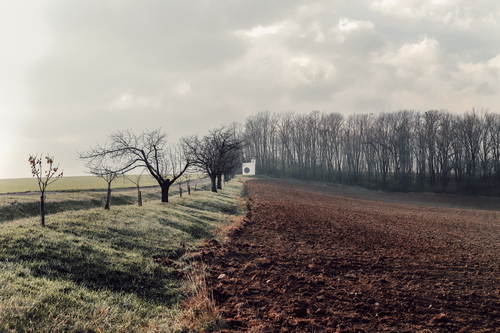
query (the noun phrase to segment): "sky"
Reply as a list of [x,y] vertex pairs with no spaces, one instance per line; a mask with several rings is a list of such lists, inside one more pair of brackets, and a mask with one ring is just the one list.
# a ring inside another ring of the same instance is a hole
[[308,113],[315,110],[345,114],[392,112],[402,109],[420,110],[443,109],[460,115],[474,108],[500,112],[500,1],[496,0],[251,0],[85,0],[2,0],[0,4],[0,151],[4,159],[0,166],[0,178],[25,178],[31,176],[28,158],[30,154],[50,154],[67,176],[84,175],[85,168],[77,153],[106,142],[107,136],[115,131],[131,129],[137,133],[161,127],[173,143],[183,136],[204,134],[210,129],[235,122],[244,123],[248,117],[262,111]]

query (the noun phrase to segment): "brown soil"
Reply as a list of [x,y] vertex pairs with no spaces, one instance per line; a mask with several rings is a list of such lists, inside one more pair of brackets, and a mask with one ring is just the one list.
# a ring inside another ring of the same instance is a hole
[[321,186],[292,181],[250,180],[245,183],[249,213],[240,227],[232,231],[226,244],[208,243],[203,250],[203,258],[212,266],[209,281],[218,307],[228,326],[228,332],[500,332],[500,200],[418,194],[396,195],[379,192]]

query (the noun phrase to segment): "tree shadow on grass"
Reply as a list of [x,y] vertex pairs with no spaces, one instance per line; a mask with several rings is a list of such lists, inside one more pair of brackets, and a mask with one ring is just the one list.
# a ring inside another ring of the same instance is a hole
[[173,268],[162,266],[154,262],[153,258],[149,258],[127,251],[114,251],[95,242],[73,238],[68,240],[63,237],[46,237],[42,232],[32,228],[29,236],[4,238],[0,244],[0,260],[20,263],[31,270],[33,276],[56,280],[68,280],[93,290],[107,289],[117,292],[133,293],[146,301],[157,304],[171,304],[177,300],[179,296],[176,279],[176,273]]
[[163,225],[168,226],[181,231],[189,235],[194,239],[207,238],[211,236],[211,232],[208,228],[207,224],[200,221],[191,221],[188,223],[182,223],[184,224],[178,223],[164,218],[159,220],[159,223]]
[[[40,215],[40,205],[39,201],[33,201],[24,203],[14,202],[7,206],[0,207],[0,222],[12,221],[18,219],[33,217]],[[60,213],[66,211],[72,211],[103,207],[104,205],[104,200],[96,199],[88,199],[86,200],[75,200],[53,201],[55,202],[47,201],[45,204],[46,215]],[[134,197],[123,195],[116,195],[111,197],[111,206],[115,205],[117,206],[134,204],[136,200]]]

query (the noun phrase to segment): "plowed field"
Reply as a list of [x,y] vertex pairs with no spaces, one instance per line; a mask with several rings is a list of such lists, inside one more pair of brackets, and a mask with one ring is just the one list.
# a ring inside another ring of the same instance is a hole
[[218,308],[228,324],[228,332],[500,332],[500,207],[498,199],[416,194],[401,195],[323,186],[291,181],[249,180],[245,183],[249,211],[245,219],[224,244],[210,243],[203,249],[204,260],[210,263],[211,273],[209,280]]

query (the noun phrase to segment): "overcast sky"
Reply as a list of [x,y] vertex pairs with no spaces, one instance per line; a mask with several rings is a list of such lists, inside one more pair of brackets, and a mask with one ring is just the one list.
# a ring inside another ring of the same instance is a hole
[[161,126],[174,142],[184,135],[203,134],[209,129],[236,121],[243,122],[250,115],[263,111],[308,113],[313,110],[346,114],[390,112],[401,109],[427,110],[442,109],[461,114],[476,107],[500,113],[500,1],[496,0],[303,0],[181,0],[85,0],[2,0],[0,5],[0,151],[4,157],[0,167],[0,178],[30,177],[30,168],[27,160],[30,153],[51,153],[68,176],[84,174],[83,164],[77,160],[77,152],[105,141],[108,134],[117,130],[132,129],[139,132]]

